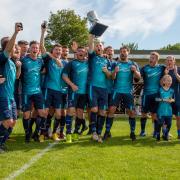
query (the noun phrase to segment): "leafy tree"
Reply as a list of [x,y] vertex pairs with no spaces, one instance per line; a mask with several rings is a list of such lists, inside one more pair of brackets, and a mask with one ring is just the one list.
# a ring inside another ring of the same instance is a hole
[[170,44],[169,44],[166,46],[160,49],[163,50],[180,50],[180,43],[177,43],[172,45]]
[[65,10],[58,11],[55,14],[51,12],[48,24],[47,34],[46,39],[46,43],[47,47],[49,47],[53,45],[51,44],[58,43],[59,43],[63,45],[67,45],[69,46],[71,45],[73,41],[75,41],[80,45],[82,46],[87,45],[88,37],[87,20],[86,18],[81,18],[79,15],[75,14],[74,10],[69,10],[63,9]]
[[138,43],[136,43],[132,42],[134,43],[128,43],[126,44],[122,43],[122,46],[126,46],[131,50],[138,50]]

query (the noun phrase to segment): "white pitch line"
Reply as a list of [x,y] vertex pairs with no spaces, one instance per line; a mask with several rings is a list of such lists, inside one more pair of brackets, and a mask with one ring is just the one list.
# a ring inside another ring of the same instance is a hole
[[15,171],[12,173],[6,178],[4,179],[6,180],[10,180],[15,178],[21,174],[25,172],[24,171],[28,169],[33,164],[38,160],[48,151],[57,144],[57,142],[53,142],[55,143],[52,143],[49,145],[39,153],[33,157],[30,161],[23,165],[20,169]]

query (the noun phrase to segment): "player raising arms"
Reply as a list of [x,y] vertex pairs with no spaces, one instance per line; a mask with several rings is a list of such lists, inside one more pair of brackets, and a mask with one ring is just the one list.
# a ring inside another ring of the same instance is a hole
[[16,44],[14,48],[15,48],[14,52],[12,54],[12,59],[16,66],[17,71],[18,69],[18,74],[17,74],[15,83],[14,96],[16,104],[17,110],[17,118],[19,115],[21,106],[20,93],[20,79],[19,79],[21,72],[21,61],[20,63],[21,50],[20,46]]
[[114,81],[114,90],[112,98],[110,104],[111,102],[111,107],[109,108],[109,112],[108,116],[111,121],[113,120],[114,114],[116,110],[116,108],[120,103],[122,101],[126,109],[129,116],[130,133],[130,137],[133,142],[136,138],[135,133],[136,120],[135,119],[134,101],[133,92],[133,79],[135,78],[139,80],[141,76],[139,70],[138,65],[134,62],[128,59],[128,55],[130,51],[128,47],[124,46],[120,48],[120,59],[117,61],[116,65],[112,74],[112,78]]
[[[55,111],[55,119],[53,131],[53,136],[52,136],[54,141],[58,141],[60,140],[56,132],[59,125],[60,125],[61,119],[61,109],[64,109],[64,103],[63,105],[64,99],[64,87],[65,83],[61,77],[62,71],[64,67],[67,62],[63,61],[62,61],[61,57],[62,51],[62,46],[59,44],[55,44],[52,49],[51,51],[52,53],[52,57],[47,53],[44,44],[44,34],[47,28],[42,25],[41,28],[41,36],[40,45],[43,59],[45,60],[46,64],[46,69],[45,88],[44,93],[46,110],[46,114],[48,114],[50,107],[54,109]],[[45,138],[43,136],[41,140]]]
[[[98,142],[102,142],[101,134],[105,120],[107,107],[108,105],[108,97],[107,82],[107,78],[110,78],[111,74],[107,69],[109,64],[107,59],[103,57],[103,55],[104,47],[102,43],[97,43],[94,48],[94,37],[93,35],[89,35],[89,54],[88,58],[89,66],[88,85],[89,85],[88,89],[89,101],[91,110],[90,118],[92,129],[92,139],[98,141]],[[98,120],[98,129],[96,129],[97,121],[97,115],[99,115]]]
[[19,76],[19,73],[16,72],[16,67],[12,59],[11,58],[11,54],[13,54],[15,50],[15,46],[14,48],[16,37],[19,31],[21,31],[20,23],[16,23],[15,26],[15,31],[11,39],[7,38],[2,38],[1,40],[1,44],[3,52],[1,53],[0,54],[0,72],[2,72],[2,76],[5,78],[3,83],[0,84],[0,135],[0,153],[1,153],[5,152],[6,146],[5,148],[5,143],[15,124],[17,119],[16,104],[14,98],[14,89],[16,77],[16,75]]
[[177,67],[176,65],[176,61],[174,56],[168,56],[166,59],[166,68],[165,73],[170,75],[172,78],[172,83],[171,87],[174,91],[175,95],[174,98],[175,96],[175,103],[173,103],[173,113],[176,117],[176,121],[177,129],[178,139],[180,139],[180,67]]
[[151,52],[150,55],[149,64],[144,66],[141,70],[141,74],[144,82],[144,86],[142,100],[142,116],[140,122],[141,120],[141,129],[140,136],[142,136],[142,137],[146,135],[145,130],[146,123],[147,119],[147,113],[150,112],[151,114],[152,120],[154,124],[154,128],[153,137],[156,137],[157,121],[157,116],[156,111],[157,113],[157,107],[158,103],[154,99],[158,96],[158,92],[160,87],[160,80],[164,73],[165,67],[166,66],[158,64],[159,56],[160,55],[156,52]]
[[26,55],[22,60],[22,74],[21,78],[22,84],[22,101],[23,121],[23,125],[25,132],[25,142],[30,142],[31,132],[30,133],[29,123],[31,115],[31,111],[32,103],[37,111],[39,118],[37,118],[36,122],[37,130],[35,135],[34,136],[36,140],[39,139],[42,143],[43,139],[41,135],[39,138],[39,129],[41,130],[41,134],[42,136],[45,130],[46,115],[44,98],[41,89],[41,84],[40,86],[41,80],[41,70],[43,66],[43,59],[39,57],[39,51],[40,53],[39,45],[40,47],[39,42],[35,41],[31,41],[30,44],[30,54]]

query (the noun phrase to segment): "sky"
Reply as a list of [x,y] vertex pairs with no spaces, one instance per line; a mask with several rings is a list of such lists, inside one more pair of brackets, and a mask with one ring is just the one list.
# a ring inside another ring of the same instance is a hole
[[169,44],[180,42],[180,0],[34,0],[36,1],[28,0],[0,0],[0,37],[12,35],[14,28],[14,22],[23,22],[24,30],[18,36],[18,40],[22,39],[30,41],[31,40],[39,40],[40,34],[40,25],[43,20],[48,20],[51,12],[55,13],[59,10],[64,9],[72,9],[82,17],[86,17],[87,13],[92,10],[96,11],[99,21],[104,24],[108,25],[108,29],[104,33],[101,38],[105,43],[106,46],[111,45],[116,49],[120,47],[122,43],[130,43],[134,42],[138,44],[139,49],[158,49]]

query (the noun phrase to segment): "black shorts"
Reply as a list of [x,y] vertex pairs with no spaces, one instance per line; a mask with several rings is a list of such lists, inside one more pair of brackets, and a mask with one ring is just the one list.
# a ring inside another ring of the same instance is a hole
[[154,93],[156,94],[144,95],[142,97],[142,112],[144,113],[148,113],[148,112],[152,113],[156,113],[157,111],[158,106],[158,102],[155,100],[158,96],[158,93]]
[[74,92],[70,92],[68,95],[68,108],[72,107],[81,109],[85,109],[87,107],[88,103],[88,95],[86,94],[79,94]]
[[115,107],[119,106],[120,103],[124,103],[123,104],[126,109],[133,110],[134,108],[134,98],[132,94],[128,93],[122,93],[114,92],[111,98],[110,103],[111,106],[117,106]]
[[23,112],[30,111],[32,106],[32,104],[33,104],[36,110],[41,109],[45,109],[45,103],[44,98],[42,93],[40,93],[31,95],[22,94],[22,110]]
[[6,120],[10,119],[17,120],[17,117],[16,104],[14,99],[10,99],[2,97],[0,99],[0,121]]
[[66,107],[67,95],[59,91],[54,90],[47,88],[46,90],[45,88],[43,95],[44,93],[45,103],[45,107],[48,108],[52,107],[56,109],[64,109]]
[[102,110],[107,110],[108,104],[108,90],[106,88],[102,88],[93,86],[89,86],[88,89],[89,105],[92,109],[92,107],[97,107]]

